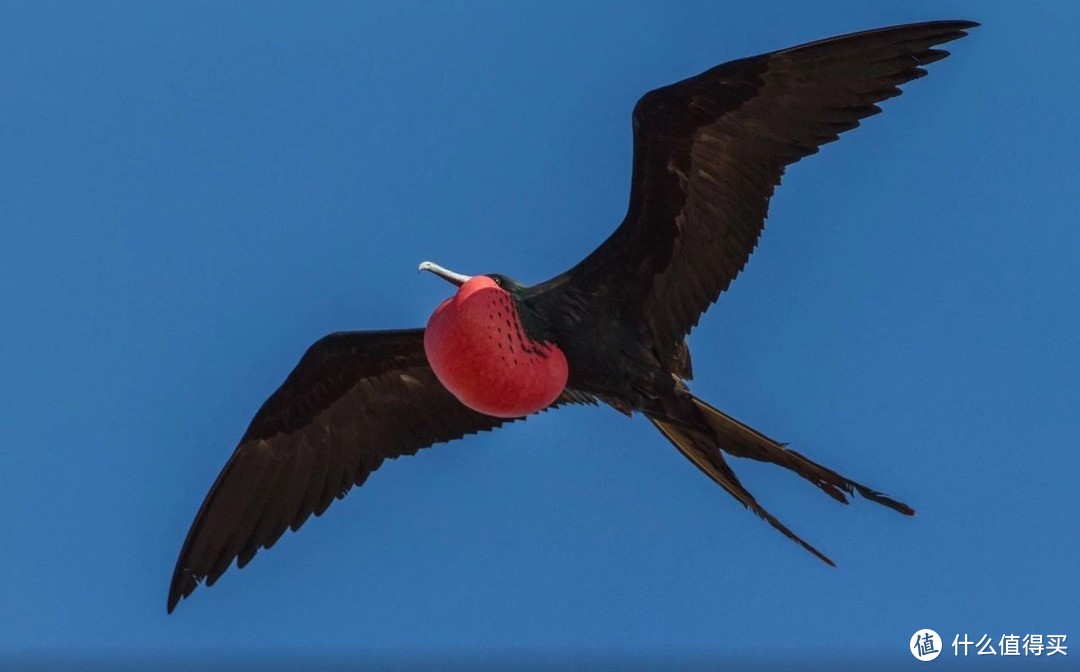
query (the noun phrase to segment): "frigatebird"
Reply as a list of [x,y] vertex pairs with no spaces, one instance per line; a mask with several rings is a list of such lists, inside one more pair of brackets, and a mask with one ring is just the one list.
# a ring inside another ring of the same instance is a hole
[[426,261],[419,266],[457,285],[456,293],[436,308],[425,329],[333,333],[313,343],[281,386],[263,403],[201,506],[181,550],[168,595],[169,613],[203,581],[211,586],[235,560],[242,569],[261,548],[271,548],[287,529],[295,530],[364,480],[385,461],[566,404],[606,404],[628,415],[639,411],[688,459],[747,508],[830,566],[834,563],[765,510],[739,481],[723,454],[775,464],[795,472],[841,503],[853,492],[909,516],[910,507],[815,462],[695,397],[686,385],[693,372],[685,338],[746,264],[763,230],[770,199],[786,168],[880,111],[877,103],[901,94],[900,85],[927,74],[923,67],[949,55],[935,46],[961,38],[978,23],[953,20],[897,26],[846,35],[734,61],[645,94],[633,109],[633,163],[629,207],[623,223],[595,250],[569,271],[527,287],[500,273],[467,277]]

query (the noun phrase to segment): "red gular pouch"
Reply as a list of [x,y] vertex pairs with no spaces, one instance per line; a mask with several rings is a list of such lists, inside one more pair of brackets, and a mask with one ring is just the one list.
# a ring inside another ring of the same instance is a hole
[[568,377],[568,364],[563,352],[552,343],[533,341],[528,337],[512,296],[496,284],[492,278],[480,275],[462,284],[455,295],[438,306],[429,320],[424,335],[424,346],[429,363],[440,382],[465,405],[478,412],[501,418],[521,417],[542,410],[554,402],[564,390]]

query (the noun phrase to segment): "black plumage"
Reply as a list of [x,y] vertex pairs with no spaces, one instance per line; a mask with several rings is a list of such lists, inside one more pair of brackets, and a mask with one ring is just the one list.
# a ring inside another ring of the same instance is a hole
[[[630,203],[624,222],[605,242],[569,271],[530,288],[493,274],[513,298],[530,340],[554,342],[566,355],[570,371],[567,388],[555,404],[604,402],[623,412],[641,411],[689,460],[751,510],[826,562],[833,563],[764,510],[739,482],[722,453],[778,464],[799,474],[841,502],[854,492],[910,516],[911,508],[813,462],[692,396],[685,383],[692,373],[685,336],[744,267],[764,227],[769,201],[786,168],[881,110],[876,104],[900,94],[899,86],[926,74],[923,67],[948,55],[935,47],[962,37],[976,22],[939,21],[881,29],[833,38],[724,64],[641,97],[633,112],[634,153]],[[387,458],[410,455],[429,445],[496,428],[507,421],[469,410],[439,383],[425,357],[422,330],[335,333],[313,344],[280,388],[263,404],[202,505],[180,553],[168,597],[169,612],[203,580],[211,586],[234,561],[242,568],[260,548],[270,548],[289,527],[294,530],[365,479]]]

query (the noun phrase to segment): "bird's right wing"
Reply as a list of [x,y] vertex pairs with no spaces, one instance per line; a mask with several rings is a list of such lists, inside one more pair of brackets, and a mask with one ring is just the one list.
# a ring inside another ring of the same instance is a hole
[[[387,458],[413,454],[422,448],[500,426],[507,421],[470,410],[443,387],[428,364],[423,345],[423,329],[399,331],[334,333],[313,344],[280,388],[263,404],[202,504],[180,552],[168,595],[169,613],[204,580],[211,586],[237,557],[238,568],[248,564],[259,548],[270,548],[288,528],[296,530],[313,514],[321,515],[335,498],[341,498],[355,485],[360,485]],[[588,398],[568,390],[556,403],[589,402]]]

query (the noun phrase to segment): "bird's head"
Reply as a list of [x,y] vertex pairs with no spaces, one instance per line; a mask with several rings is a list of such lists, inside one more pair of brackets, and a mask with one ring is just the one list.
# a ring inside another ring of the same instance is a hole
[[519,299],[523,291],[526,287],[512,278],[503,274],[495,273],[473,276],[469,276],[452,271],[430,261],[424,261],[418,267],[418,271],[428,271],[461,288],[471,281],[476,281],[470,287],[479,285],[488,286],[493,286],[506,292]]

